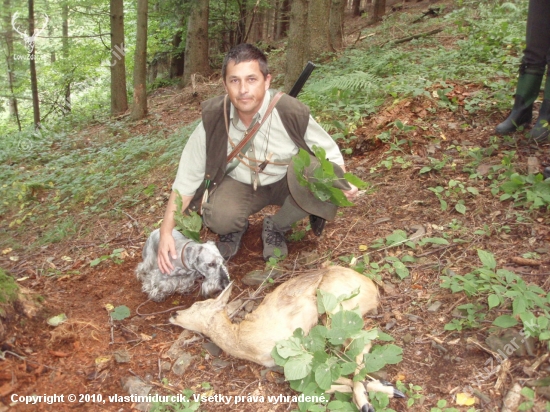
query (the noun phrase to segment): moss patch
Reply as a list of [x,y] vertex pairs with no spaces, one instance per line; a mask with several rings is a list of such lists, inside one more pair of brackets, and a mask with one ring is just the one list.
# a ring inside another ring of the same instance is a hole
[[18,293],[19,288],[14,279],[14,278],[6,274],[5,271],[0,268],[0,304],[9,303],[13,302],[17,299]]

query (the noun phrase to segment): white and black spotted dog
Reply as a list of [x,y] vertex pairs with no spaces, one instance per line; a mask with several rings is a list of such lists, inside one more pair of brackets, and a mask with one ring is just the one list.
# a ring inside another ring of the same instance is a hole
[[157,229],[151,233],[144,246],[142,254],[143,261],[137,266],[136,273],[137,277],[142,283],[142,291],[148,294],[149,298],[156,302],[160,302],[175,292],[182,293],[188,292],[198,280],[202,280],[201,293],[204,297],[210,297],[225,289],[230,281],[228,272],[224,264],[224,260],[214,242],[198,243],[187,238],[175,229],[172,233],[175,243],[177,259],[171,261],[174,268],[170,274],[165,274],[160,271],[157,261],[158,247],[161,232]]

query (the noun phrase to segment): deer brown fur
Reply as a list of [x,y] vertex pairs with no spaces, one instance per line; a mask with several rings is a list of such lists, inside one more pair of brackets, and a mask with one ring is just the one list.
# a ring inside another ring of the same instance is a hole
[[233,324],[224,310],[231,293],[231,284],[215,299],[197,302],[187,309],[178,311],[169,321],[174,324],[206,335],[217,345],[230,355],[258,363],[270,367],[275,365],[271,352],[276,342],[290,337],[296,328],[302,328],[306,334],[318,323],[317,299],[316,295],[317,289],[331,293],[337,297],[351,292],[359,288],[360,294],[342,303],[344,309],[351,310],[358,307],[362,315],[376,308],[379,301],[377,288],[371,280],[351,269],[335,266],[295,277],[277,287],[274,291],[266,296],[262,303],[239,324]]

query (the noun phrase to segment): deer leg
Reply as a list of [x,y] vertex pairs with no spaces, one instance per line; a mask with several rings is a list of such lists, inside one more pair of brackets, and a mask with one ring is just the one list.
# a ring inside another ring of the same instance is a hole
[[[342,393],[353,393],[353,400],[360,412],[376,412],[368,400],[368,392],[381,392],[385,393],[391,398],[405,398],[405,395],[400,391],[396,389],[388,382],[377,380],[372,380],[368,383],[362,382],[355,382],[349,378],[341,377],[336,380],[327,393],[341,392]],[[372,344],[368,343],[363,349],[361,353],[355,358],[357,366],[355,372],[355,376],[362,370],[364,355],[370,352]]]
[[[353,382],[353,400],[358,409],[362,412],[374,412],[374,409],[368,400],[368,396],[367,389],[363,382]],[[355,371],[355,376],[361,371],[363,363],[364,355],[370,352],[371,346],[372,348],[372,343],[368,342],[365,346],[360,354],[356,356],[356,361],[357,367]]]

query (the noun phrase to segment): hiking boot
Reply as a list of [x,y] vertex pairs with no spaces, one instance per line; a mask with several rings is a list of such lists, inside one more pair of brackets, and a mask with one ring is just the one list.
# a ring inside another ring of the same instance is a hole
[[544,99],[539,112],[539,116],[536,123],[532,129],[529,134],[529,138],[539,143],[543,142],[547,140],[550,133],[550,100]]
[[[263,222],[262,239],[264,247],[263,250],[263,254],[264,260],[268,260],[272,257],[278,258],[279,257],[286,256],[288,253],[288,249],[285,240],[284,232],[280,230],[275,224],[270,216],[265,217]],[[275,252],[277,248],[280,252],[277,256]]]
[[500,135],[505,135],[515,132],[521,126],[530,123],[532,119],[532,114],[533,104],[539,94],[544,72],[544,66],[530,66],[523,64],[520,67],[520,72],[515,96],[514,105],[511,112],[507,118],[496,127],[495,132]]
[[225,260],[229,260],[231,258],[236,255],[240,247],[242,237],[247,230],[249,225],[247,220],[245,227],[242,231],[229,233],[224,235],[219,235],[219,240],[215,243],[222,256]]

